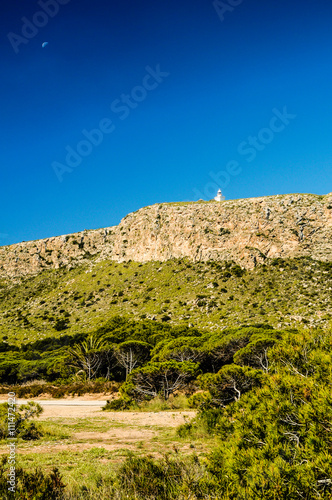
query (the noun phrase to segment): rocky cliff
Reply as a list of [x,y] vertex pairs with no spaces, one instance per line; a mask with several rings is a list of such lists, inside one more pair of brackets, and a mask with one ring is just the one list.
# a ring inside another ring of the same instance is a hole
[[250,269],[270,258],[308,256],[318,260],[332,261],[332,193],[325,196],[298,194],[225,201],[220,203],[214,201],[204,202],[158,204],[143,208],[125,217],[118,226],[103,229],[86,231],[69,235],[0,247],[0,277],[7,278],[37,273],[46,268],[72,267],[94,257],[98,260],[112,259],[119,262],[131,260],[141,262],[154,260],[158,261],[186,257],[193,261],[204,260],[233,260],[243,267]]
[[109,228],[94,230],[87,230],[73,234],[26,242],[0,247],[0,278],[13,278],[37,273],[45,269],[57,269],[61,267],[74,267],[99,254],[104,249],[104,255],[108,255],[107,250],[111,253],[113,238],[113,230],[116,228]]

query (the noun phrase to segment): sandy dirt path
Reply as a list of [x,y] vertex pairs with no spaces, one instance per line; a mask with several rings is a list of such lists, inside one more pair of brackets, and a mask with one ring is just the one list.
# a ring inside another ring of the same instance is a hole
[[[157,455],[166,451],[164,447],[167,441],[167,436],[173,435],[176,427],[189,421],[195,416],[196,411],[174,411],[144,412],[130,411],[114,412],[102,411],[102,407],[106,404],[106,400],[84,400],[80,398],[57,400],[36,400],[45,410],[36,421],[54,424],[60,429],[64,429],[70,435],[65,439],[56,440],[51,442],[38,441],[19,443],[20,454],[32,453],[53,455],[64,451],[81,452],[97,447],[101,447],[110,452],[126,449],[135,451],[139,447],[148,449],[152,454]],[[6,446],[0,446],[0,454],[7,453]],[[27,399],[18,399],[17,404],[25,404]],[[164,443],[158,442],[162,435]],[[172,446],[168,442],[166,448]]]
[[[149,412],[142,412],[128,411],[116,412],[102,411],[102,407],[106,405],[106,400],[83,400],[79,398],[71,398],[73,399],[33,400],[40,404],[43,408],[43,412],[38,419],[38,421],[51,419],[101,417],[115,423],[150,426],[151,425],[157,425],[168,427],[175,427],[184,423],[195,415],[196,411],[171,411]],[[28,401],[25,399],[18,399],[16,404],[24,404]]]

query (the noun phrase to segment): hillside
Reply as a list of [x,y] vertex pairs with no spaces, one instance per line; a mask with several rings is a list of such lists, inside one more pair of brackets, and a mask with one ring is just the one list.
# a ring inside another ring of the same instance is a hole
[[[104,471],[106,498],[112,498],[128,484],[128,498],[232,498],[264,499],[331,498],[331,401],[329,387],[331,380],[332,273],[331,230],[332,196],[292,195],[288,196],[218,203],[167,204],[144,208],[126,217],[119,226],[1,248],[2,274],[0,282],[0,391],[27,397],[110,391],[112,395],[104,411],[170,409],[172,414],[178,409],[195,408],[197,417],[167,436],[172,451],[168,457],[152,457],[146,443],[133,438],[137,446],[119,469]],[[27,440],[36,438],[36,428],[41,443],[61,439],[60,452],[52,445],[52,455],[46,455],[47,463],[59,463],[70,485],[71,476],[62,442],[76,439],[76,421],[74,434],[47,434],[47,428],[32,423],[21,431]],[[111,427],[98,434],[98,447],[93,462],[101,472],[106,457],[112,465],[123,458],[105,451],[114,427],[114,420]],[[40,466],[42,453],[26,456],[30,467]],[[75,451],[75,469],[87,461],[84,451]],[[162,495],[154,494],[161,479],[166,486]],[[87,476],[84,468],[82,490],[87,491]],[[100,417],[88,424],[100,430]],[[122,470],[132,479],[127,483],[123,482]],[[136,497],[137,483],[143,495]],[[3,415],[8,415],[8,407],[2,406]],[[159,450],[163,440],[155,437]],[[80,437],[79,448],[85,446]]]
[[118,314],[138,319],[146,318],[177,324],[191,324],[212,331],[233,325],[267,323],[275,327],[294,326],[311,326],[328,327],[332,317],[332,264],[317,262],[307,257],[288,260],[273,259],[268,265],[257,266],[254,270],[243,270],[235,264],[230,263],[202,262],[192,263],[188,260],[170,260],[166,262],[131,263],[97,262],[91,259],[89,263],[69,270],[65,268],[41,273],[36,276],[25,278],[15,285],[4,285],[0,290],[0,323],[2,335],[7,337],[11,342],[29,341],[34,339],[89,331],[95,329],[111,317]]
[[98,257],[98,261],[111,260],[118,262],[133,261],[138,262],[165,261],[175,258],[187,258],[193,262],[213,260],[217,261],[232,260],[245,269],[252,269],[258,264],[274,258],[310,257],[323,261],[332,261],[332,193],[325,196],[302,194],[265,197],[221,202],[198,202],[158,204],[143,208],[125,217],[118,226],[95,230],[86,230],[78,233],[0,247],[0,278],[16,278],[37,273],[45,269],[70,268],[89,261],[93,257]]
[[0,323],[2,335],[13,342],[29,341],[34,339],[93,330],[118,313],[136,319],[150,319],[177,324],[190,324],[210,331],[219,330],[231,325],[265,323],[279,328],[288,326],[325,327],[331,325],[332,311],[331,292],[332,284],[332,194],[326,196],[306,195],[292,195],[223,202],[153,205],[126,216],[119,226],[19,244],[0,248],[2,279],[0,283]]

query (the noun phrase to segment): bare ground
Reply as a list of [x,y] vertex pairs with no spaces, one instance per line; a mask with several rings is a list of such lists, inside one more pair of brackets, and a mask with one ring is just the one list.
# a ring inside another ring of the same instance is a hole
[[[102,448],[110,452],[125,450],[142,450],[158,456],[174,448],[171,436],[175,436],[175,428],[195,417],[195,411],[127,412],[108,412],[102,411],[102,406],[107,402],[94,399],[84,400],[80,398],[70,398],[72,399],[46,401],[38,400],[44,410],[38,421],[55,425],[58,430],[68,433],[68,438],[58,439],[50,441],[34,441],[18,443],[18,454],[44,454],[53,455],[65,451],[80,452],[94,448]],[[6,445],[0,445],[0,454],[8,453],[8,449]],[[190,445],[183,443],[182,448],[185,452]]]

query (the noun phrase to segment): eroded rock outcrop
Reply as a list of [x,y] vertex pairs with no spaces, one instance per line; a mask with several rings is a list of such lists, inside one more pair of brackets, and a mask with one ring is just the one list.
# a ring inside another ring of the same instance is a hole
[[69,235],[0,247],[0,277],[14,277],[37,273],[46,268],[58,268],[62,266],[75,266],[94,256],[99,260],[110,259],[121,262],[128,260],[143,262],[153,260],[164,261],[169,259],[186,257],[194,261],[201,260],[233,260],[243,267],[252,268],[270,258],[308,256],[318,260],[332,261],[332,193],[325,196],[297,194],[226,201],[219,203],[214,201],[204,202],[158,204],[143,208],[125,217],[118,226],[103,229],[86,231]]
[[24,242],[8,246],[0,247],[0,278],[13,278],[37,273],[45,269],[57,269],[61,267],[74,267],[100,253],[105,246],[111,254],[114,228],[110,227],[105,229],[91,230],[39,240]]

